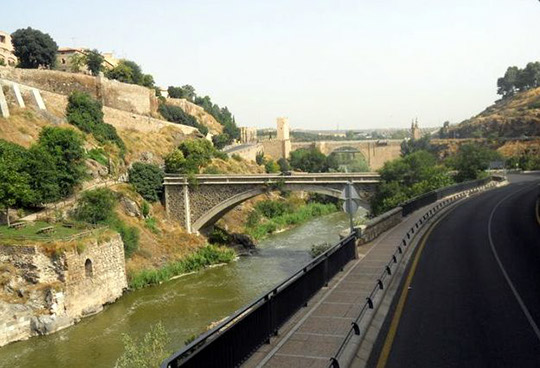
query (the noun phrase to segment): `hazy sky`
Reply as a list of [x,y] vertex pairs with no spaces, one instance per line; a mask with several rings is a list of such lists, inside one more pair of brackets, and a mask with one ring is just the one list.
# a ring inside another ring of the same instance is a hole
[[496,99],[496,80],[511,65],[523,66],[529,61],[540,60],[540,2],[536,0],[363,0],[359,1],[317,0],[155,1],[54,1],[3,0],[0,9],[2,16],[0,29],[10,32],[27,25],[47,32],[62,46],[81,46],[114,52],[119,56],[134,60],[162,86],[192,84],[200,95],[208,94],[219,106],[227,105],[241,126],[274,126],[276,116],[288,116],[292,128],[335,129],[338,123],[341,129],[397,127],[408,127],[412,118],[418,117],[421,126],[441,125],[444,119],[456,123],[476,114]]

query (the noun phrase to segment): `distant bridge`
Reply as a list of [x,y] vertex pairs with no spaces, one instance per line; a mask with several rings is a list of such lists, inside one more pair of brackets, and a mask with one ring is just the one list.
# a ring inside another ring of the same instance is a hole
[[356,153],[361,154],[372,170],[377,170],[383,166],[385,162],[401,157],[401,146],[402,140],[353,140],[351,141],[325,141],[305,142],[291,141],[291,151],[303,148],[316,147],[327,156],[333,153]]
[[166,174],[164,182],[166,211],[170,218],[180,221],[190,233],[197,232],[201,229],[212,225],[230,210],[246,200],[267,192],[279,190],[313,192],[339,198],[343,189],[348,182],[352,182],[364,202],[363,206],[368,207],[367,201],[379,182],[379,173],[317,173],[315,174],[296,174],[289,176],[270,174],[242,175],[196,175],[191,179],[185,176],[170,174]]

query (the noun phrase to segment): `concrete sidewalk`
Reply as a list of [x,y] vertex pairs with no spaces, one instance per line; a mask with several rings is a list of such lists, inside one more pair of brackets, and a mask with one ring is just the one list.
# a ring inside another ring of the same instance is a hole
[[315,294],[306,307],[301,309],[281,328],[277,337],[271,339],[270,343],[262,346],[244,363],[243,367],[329,367],[330,359],[336,352],[351,327],[351,323],[358,315],[369,294],[375,285],[383,270],[408,230],[424,215],[427,209],[436,205],[440,201],[421,209],[404,218],[402,222],[386,232],[373,241],[358,247],[359,259],[348,263],[343,272],[336,275],[327,286]]

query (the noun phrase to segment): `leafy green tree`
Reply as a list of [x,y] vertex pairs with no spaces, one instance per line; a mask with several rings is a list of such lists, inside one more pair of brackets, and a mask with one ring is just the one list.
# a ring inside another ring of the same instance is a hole
[[152,76],[148,74],[144,74],[141,68],[138,64],[133,61],[124,59],[119,62],[117,66],[112,69],[108,70],[105,74],[106,77],[110,79],[114,79],[124,83],[135,84],[151,88],[154,86],[154,81]]
[[102,64],[104,60],[104,58],[98,50],[94,49],[92,50],[87,52],[86,59],[86,64],[88,68],[89,71],[95,76],[99,75],[100,71],[102,71]]
[[80,221],[92,224],[104,223],[110,220],[114,217],[114,207],[116,204],[116,198],[113,192],[107,188],[97,188],[99,189],[89,190],[82,193],[74,213],[75,218]]
[[439,188],[453,184],[447,167],[438,164],[436,158],[426,151],[421,150],[409,154],[403,157],[385,163],[383,167],[379,172],[381,176],[381,183],[377,188],[375,195],[371,200],[371,209],[374,214],[377,215],[397,206],[401,203],[409,199]]
[[171,98],[185,99],[191,102],[193,102],[196,96],[195,89],[195,88],[190,85],[185,85],[181,87],[168,86],[168,93]]
[[264,152],[258,152],[256,155],[256,163],[259,165],[264,165],[266,162],[265,155],[264,157]]
[[405,156],[418,151],[425,151],[430,152],[432,149],[430,142],[430,138],[427,134],[421,138],[417,140],[411,139],[402,141],[401,146],[401,156]]
[[312,173],[323,172],[327,172],[331,170],[337,170],[338,164],[334,157],[328,157],[321,153],[319,149],[315,147],[309,148],[301,148],[290,153],[290,165],[293,169]]
[[51,155],[50,161],[54,161],[56,169],[56,178],[59,189],[60,196],[64,197],[69,195],[73,192],[73,188],[82,181],[85,176],[85,168],[84,164],[85,154],[83,146],[84,143],[81,135],[72,129],[61,128],[57,127],[44,127],[40,133],[38,143],[40,147]]
[[459,182],[476,179],[480,177],[485,170],[487,170],[491,161],[502,160],[500,154],[488,148],[477,144],[472,143],[460,146],[458,153],[454,156],[449,158],[447,162],[450,166],[457,170],[456,180]]
[[[62,194],[61,190],[57,165],[57,159],[51,152],[41,145],[37,144],[31,147],[28,151],[27,158],[25,161],[25,170],[30,176],[29,182],[31,187],[34,192],[34,204],[47,203],[56,201],[62,198]],[[78,164],[82,166],[83,163]]]
[[30,186],[30,175],[24,171],[24,163],[26,152],[23,147],[17,145],[0,139],[0,208],[6,211],[8,226],[9,224],[9,208],[15,206],[22,206],[34,202],[34,194]]
[[18,66],[22,68],[31,68],[35,69],[41,67],[50,69],[50,68],[54,67],[58,46],[54,40],[47,34],[35,29],[29,27],[25,29],[19,29],[11,35],[15,55],[18,59]]
[[177,149],[170,153],[164,158],[165,164],[165,171],[168,173],[180,173],[184,174],[188,172],[186,172],[186,160],[181,150]]
[[212,141],[214,145],[217,149],[221,149],[232,142],[232,140],[228,134],[224,133],[220,134],[219,134],[212,137]]
[[129,170],[129,183],[133,185],[136,191],[146,200],[152,202],[158,201],[163,190],[163,184],[164,174],[162,170],[156,165],[138,162],[135,162]]

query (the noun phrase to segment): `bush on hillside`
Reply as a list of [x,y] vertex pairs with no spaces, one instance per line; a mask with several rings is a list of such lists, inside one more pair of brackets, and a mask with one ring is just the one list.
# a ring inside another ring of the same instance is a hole
[[87,93],[75,91],[69,96],[66,111],[66,116],[69,123],[77,127],[84,132],[92,134],[99,142],[103,144],[109,142],[116,144],[120,149],[122,153],[125,151],[125,144],[119,136],[115,127],[104,122],[101,102],[93,98]]
[[290,153],[290,165],[293,169],[313,173],[324,172],[328,172],[332,170],[337,170],[338,166],[337,162],[333,156],[325,156],[317,147],[313,147],[309,148],[301,148]]
[[133,185],[136,191],[146,200],[153,202],[158,201],[163,190],[163,185],[164,173],[157,165],[145,163],[137,162],[129,169],[129,183]]
[[183,109],[177,106],[164,104],[160,104],[158,108],[159,113],[164,117],[167,121],[179,124],[195,127],[205,136],[208,134],[208,128],[204,125],[200,124],[192,115],[185,113]]
[[152,76],[148,74],[144,74],[140,66],[136,63],[132,61],[123,59],[119,62],[117,66],[112,69],[108,70],[105,74],[106,77],[110,79],[114,79],[124,83],[135,84],[151,88],[154,86],[154,80]]
[[110,220],[114,217],[114,207],[116,204],[116,198],[114,194],[110,189],[104,188],[93,189],[82,193],[73,215],[76,220],[92,224],[104,223]]

